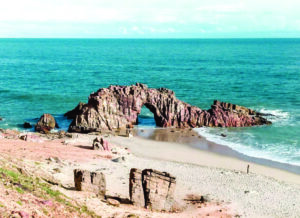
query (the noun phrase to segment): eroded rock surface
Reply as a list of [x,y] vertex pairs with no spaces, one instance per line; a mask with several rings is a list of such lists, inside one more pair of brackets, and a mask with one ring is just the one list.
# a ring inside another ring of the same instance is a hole
[[55,128],[59,128],[59,127],[54,117],[50,114],[43,114],[40,118],[38,122],[35,126],[35,130],[38,132],[44,133],[48,133],[50,131]]
[[129,193],[131,202],[135,205],[141,207],[145,207],[145,202],[143,189],[142,182],[142,171],[138,169],[134,168],[132,168],[130,172],[129,185]]
[[97,150],[110,151],[110,149],[108,141],[105,140],[101,137],[96,137],[93,141],[93,150]]
[[176,183],[176,178],[165,172],[162,172],[150,169],[146,169],[142,171],[134,168],[130,170],[129,188],[130,200],[134,205],[144,207],[148,209],[159,211],[170,211],[174,203],[174,197],[173,199]]
[[157,126],[162,127],[190,128],[206,126],[215,127],[239,127],[269,124],[271,123],[264,118],[258,113],[250,109],[240,106],[234,104],[215,101],[210,110],[203,110],[197,107],[188,104],[176,98],[174,91],[163,88],[156,89],[147,87],[146,85],[137,83],[136,85],[128,86],[111,86],[107,88],[102,88],[89,96],[88,104],[80,104],[73,110],[66,113],[69,118],[74,118],[69,128],[70,132],[92,132],[104,130],[111,130],[128,127],[138,123],[138,115],[141,111],[142,107],[145,106],[154,114],[154,118]]
[[153,210],[157,210],[159,211],[164,210],[169,211],[171,208],[174,202],[174,198],[173,197],[175,189],[176,183],[176,178],[165,172],[162,172],[150,169],[145,169],[147,170],[143,170],[142,176],[143,182],[143,186],[145,201],[145,207]]
[[104,198],[106,191],[106,182],[104,174],[101,172],[91,172],[86,170],[76,169],[74,171],[74,177],[75,189],[78,191],[85,191],[92,192],[96,194],[100,197]]
[[63,115],[66,117],[68,118],[66,119],[74,119],[79,112],[80,114],[80,112],[82,109],[84,105],[84,103],[80,102],[79,103],[73,110],[69,111]]

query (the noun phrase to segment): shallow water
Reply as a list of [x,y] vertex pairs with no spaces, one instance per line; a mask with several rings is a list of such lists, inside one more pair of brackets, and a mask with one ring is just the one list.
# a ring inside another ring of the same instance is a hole
[[[47,112],[56,115],[60,124],[65,130],[70,122],[63,118],[62,114],[76,106],[79,101],[87,101],[88,96],[91,92],[113,84],[129,85],[138,82],[146,83],[151,87],[166,87],[174,90],[178,98],[207,110],[215,99],[242,105],[264,112],[276,115],[272,119],[274,125],[249,128],[203,128],[196,130],[209,139],[228,146],[242,153],[252,156],[265,158],[282,162],[300,165],[300,62],[300,39],[179,39],[173,40],[97,39],[0,39],[0,116],[4,118],[0,123],[0,128],[21,128],[21,124],[25,121],[35,122],[40,115]],[[142,114],[141,125],[154,126],[149,111],[145,110]],[[225,133],[228,137],[220,137],[221,133]]]

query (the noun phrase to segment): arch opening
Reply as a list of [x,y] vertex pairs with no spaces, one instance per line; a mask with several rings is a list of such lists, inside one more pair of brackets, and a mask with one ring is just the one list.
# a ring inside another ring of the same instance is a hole
[[137,118],[137,122],[136,122],[138,126],[157,127],[156,122],[154,117],[154,113],[150,110],[148,105],[144,104],[142,108],[140,113]]

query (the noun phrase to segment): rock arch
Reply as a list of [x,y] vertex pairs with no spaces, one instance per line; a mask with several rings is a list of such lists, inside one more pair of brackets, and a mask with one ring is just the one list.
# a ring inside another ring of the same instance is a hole
[[80,103],[75,109],[64,114],[73,120],[69,127],[69,131],[74,132],[89,132],[105,130],[110,130],[129,127],[136,124],[139,113],[144,105],[154,114],[154,118],[157,126],[164,127],[191,128],[204,126],[219,127],[232,127],[249,126],[267,124],[271,124],[258,113],[250,109],[237,105],[215,101],[210,110],[203,110],[197,107],[188,104],[176,98],[175,93],[171,90],[163,88],[156,89],[150,88],[143,84],[137,83],[136,85],[128,86],[110,86],[107,88],[101,88],[96,92],[91,94],[87,104]]

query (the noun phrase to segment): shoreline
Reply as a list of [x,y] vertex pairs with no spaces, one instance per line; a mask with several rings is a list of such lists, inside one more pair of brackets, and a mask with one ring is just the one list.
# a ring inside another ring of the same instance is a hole
[[249,156],[231,148],[230,146],[220,144],[210,141],[201,135],[197,132],[193,130],[172,129],[150,128],[137,128],[134,130],[134,134],[139,137],[156,141],[165,142],[172,142],[186,145],[197,150],[205,151],[207,152],[238,159],[242,161],[262,165],[268,167],[286,171],[295,174],[300,175],[300,166],[295,165],[264,158],[260,158],[252,156]]
[[[143,138],[137,136],[129,137],[100,134],[111,146],[111,151],[92,150],[92,142],[99,134],[89,134],[71,133],[62,138],[58,138],[58,134],[28,134],[28,140],[21,140],[19,132],[9,131],[0,140],[1,157],[5,158],[12,165],[21,166],[34,174],[41,176],[53,184],[61,184],[53,187],[81,204],[86,204],[90,210],[102,216],[115,213],[124,214],[124,211],[139,214],[143,217],[197,217],[196,214],[205,216],[208,212],[203,212],[210,206],[218,206],[209,213],[212,217],[221,217],[221,214],[213,216],[212,211],[218,212],[245,217],[266,217],[270,216],[283,217],[295,217],[300,212],[298,207],[300,200],[299,192],[300,188],[300,176],[281,170],[251,163],[250,168],[250,173],[246,173],[248,162],[235,158],[197,149],[182,143],[157,141]],[[129,173],[131,168],[144,169],[152,169],[167,172],[176,177],[177,184],[174,196],[179,205],[184,205],[184,198],[190,194],[207,196],[210,204],[192,209],[188,208],[179,213],[157,213],[123,204],[118,207],[112,207],[96,198],[86,198],[84,193],[73,191],[74,183],[73,170],[79,168],[94,171],[99,171],[104,173],[106,177],[107,191],[108,196],[115,196],[121,199],[128,199]],[[181,134],[175,134],[179,139]]]
[[[226,145],[224,145],[211,141],[210,141],[196,131],[192,129],[161,128],[149,127],[144,128],[144,127],[135,126],[133,129],[133,135],[140,137],[144,139],[152,140],[160,142],[167,142],[174,143],[183,144],[197,150],[203,151],[231,158],[237,159],[242,161],[260,165],[281,170],[286,171],[293,174],[300,175],[300,166],[295,165],[264,158],[260,158],[252,156],[247,155],[239,152]],[[9,129],[32,134],[36,133],[33,128],[31,129],[15,129],[7,128]],[[67,132],[67,129],[63,128],[59,128],[54,132],[58,132],[62,130]]]
[[[144,138],[137,135],[130,138],[119,136],[109,136],[108,139],[111,143],[124,147],[128,147],[133,153],[140,157],[157,160],[168,161],[179,163],[196,165],[198,166],[211,167],[219,169],[224,169],[234,171],[242,172],[246,173],[248,164],[250,167],[249,172],[275,179],[277,180],[300,185],[300,175],[286,170],[249,161],[240,159],[236,157],[217,153],[211,151],[203,150],[191,146],[182,142],[186,136],[190,140],[189,133],[185,131],[181,134],[177,134],[177,137],[171,137],[170,134],[155,134],[155,138]],[[171,141],[162,141],[163,137],[167,137],[167,139],[177,140],[177,142]],[[162,133],[160,129],[158,133]]]

